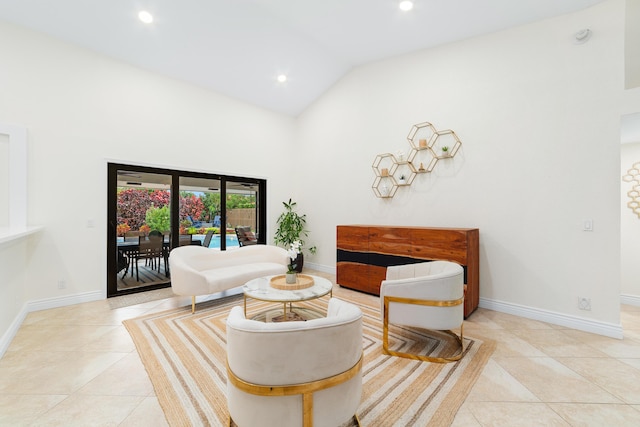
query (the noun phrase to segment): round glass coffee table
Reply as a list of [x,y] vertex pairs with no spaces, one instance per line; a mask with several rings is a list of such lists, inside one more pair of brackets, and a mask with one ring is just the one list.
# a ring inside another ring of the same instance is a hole
[[282,320],[300,320],[299,316],[295,316],[292,304],[295,302],[306,301],[322,297],[328,294],[332,297],[332,281],[318,276],[308,275],[298,275],[303,279],[307,281],[311,280],[313,284],[302,289],[281,289],[278,280],[281,276],[267,276],[251,280],[243,286],[244,298],[244,313],[247,318],[247,298],[251,298],[262,301],[281,303],[283,308]]

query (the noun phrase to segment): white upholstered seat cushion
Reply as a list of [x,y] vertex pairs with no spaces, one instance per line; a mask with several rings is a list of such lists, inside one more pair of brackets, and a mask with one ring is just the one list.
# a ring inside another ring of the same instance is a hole
[[[462,298],[464,294],[464,270],[459,264],[447,261],[433,261],[429,262],[388,267],[386,279],[382,281],[380,290],[381,306],[381,317],[383,313],[384,295],[422,300],[452,301]],[[390,303],[389,316],[389,324],[412,326],[438,330],[447,330],[459,327],[463,320],[464,314],[464,308],[463,304],[448,308]]]

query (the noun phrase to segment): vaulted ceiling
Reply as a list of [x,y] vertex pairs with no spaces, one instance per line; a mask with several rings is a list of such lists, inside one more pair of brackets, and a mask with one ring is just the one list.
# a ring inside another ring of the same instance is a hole
[[[296,116],[351,69],[363,64],[572,12],[591,6],[603,0],[414,0],[414,8],[407,12],[400,11],[397,0],[179,0],[0,0],[0,20],[23,26],[154,72],[189,82],[270,110]],[[152,24],[144,24],[137,18],[140,10],[148,10],[154,17]],[[277,82],[277,76],[287,75],[287,82]],[[568,35],[581,29],[567,28]]]

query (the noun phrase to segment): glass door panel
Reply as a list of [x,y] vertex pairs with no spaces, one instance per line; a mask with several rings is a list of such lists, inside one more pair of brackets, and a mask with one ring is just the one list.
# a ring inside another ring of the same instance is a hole
[[110,187],[114,202],[109,211],[109,240],[108,249],[115,266],[108,269],[108,295],[128,293],[141,288],[153,288],[166,286],[170,280],[168,257],[170,246],[171,214],[171,175],[150,172],[132,168],[114,168],[110,172],[110,182],[115,185]]
[[217,250],[224,249],[224,231],[221,212],[221,183],[219,179],[185,176],[180,176],[179,181],[179,225],[181,244],[192,244],[205,246]]
[[236,236],[237,246],[252,245],[250,244],[264,243],[264,237],[261,232],[261,224],[259,210],[260,183],[250,182],[227,181],[225,188],[225,198],[224,209],[227,233]]

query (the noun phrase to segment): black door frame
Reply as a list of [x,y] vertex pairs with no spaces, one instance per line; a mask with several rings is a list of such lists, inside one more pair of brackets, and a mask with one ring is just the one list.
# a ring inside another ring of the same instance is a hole
[[[228,181],[258,185],[258,196],[256,202],[257,225],[260,232],[258,236],[258,244],[266,244],[266,199],[267,184],[265,179],[224,175],[219,174],[179,170],[110,162],[108,166],[107,192],[107,286],[107,297],[111,297],[157,289],[169,287],[170,282],[123,290],[117,290],[117,257],[112,255],[117,254],[117,170],[124,170],[134,172],[156,173],[171,176],[171,236],[179,236],[179,183],[180,177],[192,177],[216,180],[220,181],[221,224],[220,231],[221,235],[220,250],[226,250],[226,185]],[[179,243],[178,239],[172,239],[170,249],[177,247]]]

